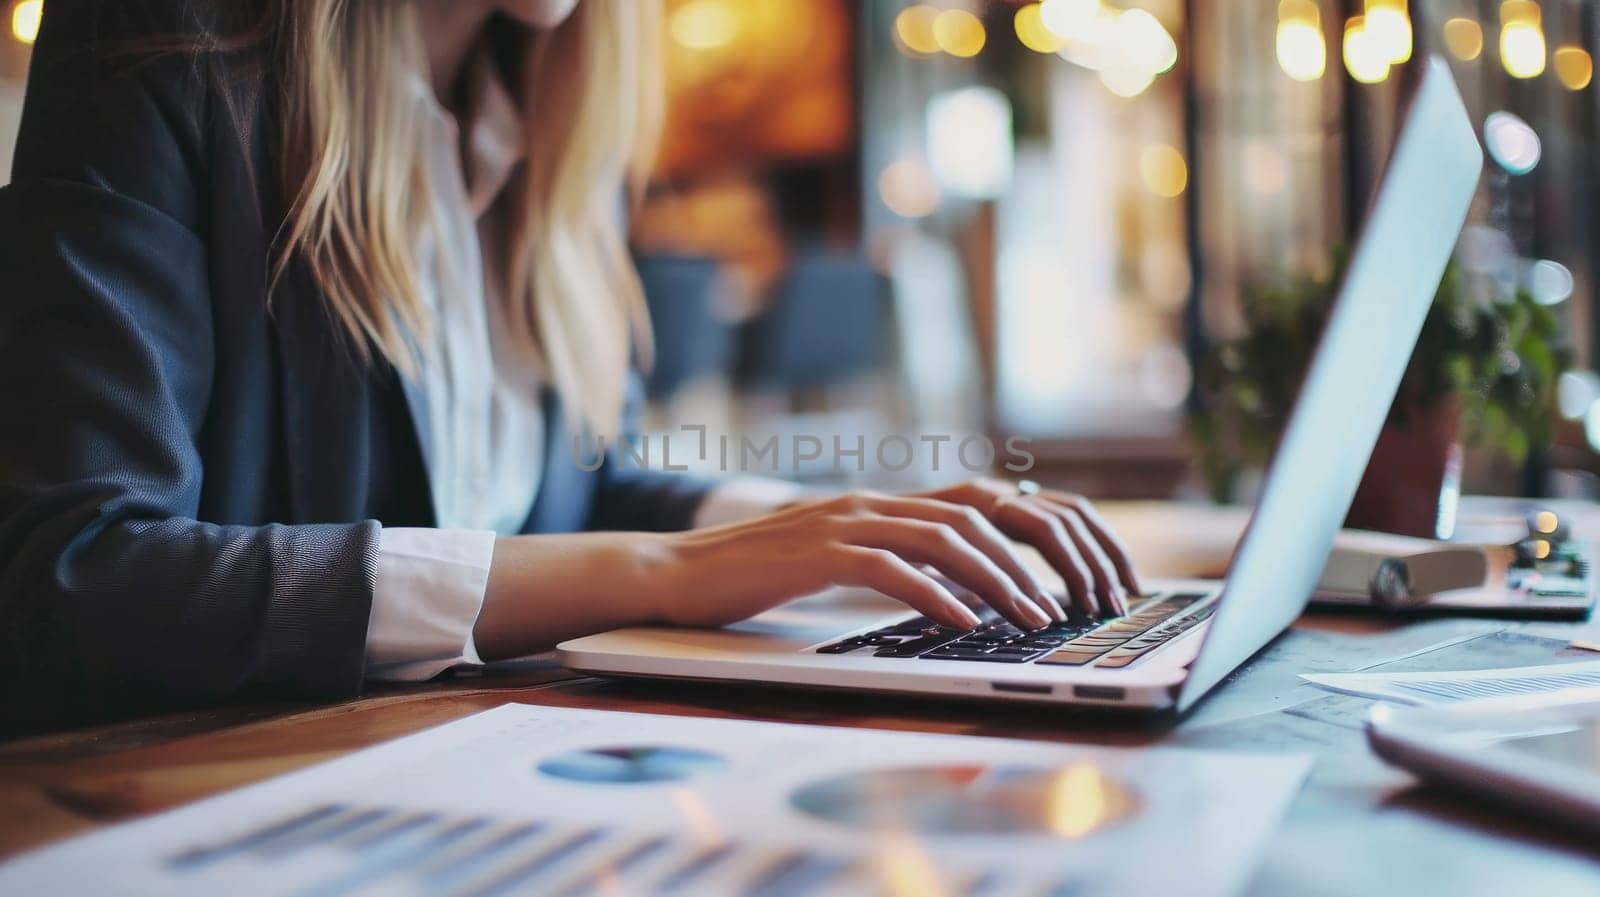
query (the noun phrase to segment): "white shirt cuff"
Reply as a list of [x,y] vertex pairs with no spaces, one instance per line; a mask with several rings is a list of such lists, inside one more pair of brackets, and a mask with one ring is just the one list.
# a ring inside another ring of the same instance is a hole
[[742,521],[771,512],[783,505],[802,499],[807,491],[797,484],[777,479],[757,477],[742,477],[728,480],[714,487],[701,502],[693,518],[693,528],[702,528]]
[[494,531],[384,527],[380,535],[376,580],[366,646],[367,678],[388,681],[423,681],[455,666],[481,664],[472,632],[484,601],[496,538]]

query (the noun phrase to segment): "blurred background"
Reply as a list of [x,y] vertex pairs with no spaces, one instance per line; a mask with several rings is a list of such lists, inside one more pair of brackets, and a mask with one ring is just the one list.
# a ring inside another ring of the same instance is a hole
[[[1473,492],[1594,497],[1600,493],[1600,379],[1596,375],[1600,184],[1594,64],[1600,5],[1586,0],[1043,0],[666,0],[669,124],[653,184],[631,227],[659,342],[650,387],[654,431],[698,441],[682,424],[759,445],[775,434],[784,448],[779,474],[814,483],[899,487],[970,478],[948,453],[967,436],[1026,440],[1035,478],[1097,496],[1249,499],[1304,360],[1304,348],[1385,162],[1404,82],[1431,53],[1449,61],[1488,152],[1485,178],[1378,458],[1410,479]],[[6,173],[41,0],[3,0],[8,30],[0,45],[0,173]],[[788,448],[795,433],[823,441],[822,457],[795,463]],[[916,451],[879,450],[892,433],[911,437]]]

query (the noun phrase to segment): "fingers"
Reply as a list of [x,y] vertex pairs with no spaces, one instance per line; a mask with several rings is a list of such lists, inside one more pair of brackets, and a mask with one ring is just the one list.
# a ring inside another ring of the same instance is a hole
[[931,565],[971,591],[1017,626],[1027,629],[1038,629],[1049,625],[1052,619],[1019,588],[1016,582],[981,552],[964,539],[953,527],[923,520],[893,517],[847,519],[838,524],[838,537],[850,544],[887,550],[902,559]]
[[995,521],[1004,531],[1036,548],[1049,564],[1062,576],[1073,604],[1086,615],[1099,616],[1099,606],[1095,595],[1093,574],[1059,517],[1030,503],[1008,499],[998,504],[993,512]]
[[1143,593],[1136,577],[1130,553],[1123,542],[1106,523],[1092,503],[1080,496],[1049,490],[1041,495],[1044,500],[1069,508],[1076,513],[1115,569],[1122,585],[1131,596]]
[[848,577],[852,583],[873,589],[904,603],[941,624],[960,629],[973,629],[982,624],[980,618],[931,577],[920,571],[890,550],[857,546],[843,548]]
[[1077,512],[1064,506],[1041,500],[1035,505],[1060,518],[1064,528],[1093,574],[1095,595],[1100,609],[1103,613],[1114,616],[1126,614],[1128,593],[1121,583],[1119,573]]
[[870,499],[870,506],[879,513],[918,519],[945,525],[953,529],[970,545],[980,551],[1014,583],[1026,593],[1033,603],[1055,620],[1066,620],[1064,610],[1042,580],[1033,572],[1016,552],[1011,542],[989,519],[972,507],[927,498],[877,496]]

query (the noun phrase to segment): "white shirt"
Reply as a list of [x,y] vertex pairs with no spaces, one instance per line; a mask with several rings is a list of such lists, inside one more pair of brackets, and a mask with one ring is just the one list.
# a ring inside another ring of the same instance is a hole
[[[519,114],[487,52],[479,52],[470,63],[466,85],[467,141],[462,141],[455,117],[438,103],[431,88],[419,75],[412,90],[423,109],[419,148],[427,157],[434,227],[417,250],[419,292],[434,321],[421,352],[421,375],[407,385],[407,399],[419,427],[438,528],[383,528],[367,642],[367,677],[386,680],[422,680],[459,665],[481,663],[471,633],[484,599],[496,537],[519,533],[539,492],[545,434],[539,370],[506,339],[500,216],[489,214],[520,160],[524,143]],[[759,514],[795,497],[799,490],[787,483],[738,479],[713,490],[695,514],[695,526],[715,525]]]

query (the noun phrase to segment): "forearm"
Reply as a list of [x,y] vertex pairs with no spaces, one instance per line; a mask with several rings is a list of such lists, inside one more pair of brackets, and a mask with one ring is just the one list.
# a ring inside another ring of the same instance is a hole
[[651,533],[597,533],[502,537],[496,544],[483,606],[472,633],[480,656],[489,661],[525,655],[550,648],[564,639],[620,627],[661,622],[667,590],[664,580],[671,556],[670,535]]

